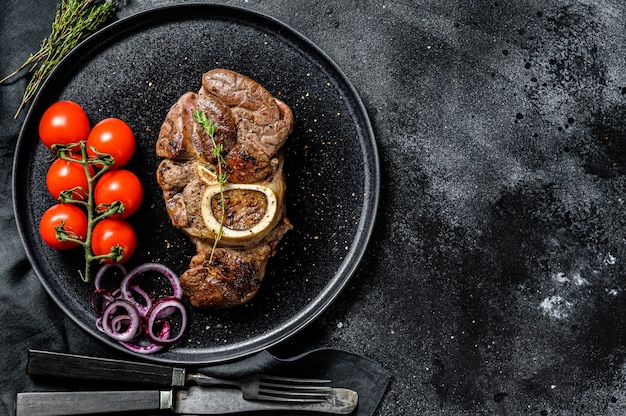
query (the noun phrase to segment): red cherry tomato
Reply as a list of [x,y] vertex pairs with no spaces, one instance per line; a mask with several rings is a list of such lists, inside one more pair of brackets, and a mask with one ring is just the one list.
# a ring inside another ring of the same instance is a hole
[[[108,154],[112,156],[114,160],[114,164],[109,168],[120,168],[126,164],[131,158],[135,149],[135,137],[130,127],[123,121],[117,118],[107,118],[97,123],[90,132],[87,139],[87,145],[95,148],[98,152]],[[93,151],[89,153],[93,156]]]
[[[120,245],[123,255],[122,259],[115,263],[123,263],[129,259],[135,251],[137,243],[136,234],[131,225],[126,220],[111,219],[107,218],[98,222],[93,229],[91,240],[92,250],[95,255],[106,255],[111,252],[111,248]],[[104,263],[114,263],[111,259],[105,259]]]
[[112,218],[126,218],[135,213],[142,203],[143,195],[143,188],[141,183],[137,176],[131,171],[124,169],[120,169],[105,172],[97,182],[94,193],[94,199],[97,207],[103,204],[110,204],[115,201],[120,201],[124,206],[124,211],[111,217]]
[[64,230],[74,237],[81,241],[85,240],[87,234],[88,222],[86,214],[77,206],[70,204],[56,204],[49,208],[42,216],[39,227],[41,236],[44,242],[50,246],[58,250],[67,250],[78,246],[78,242],[68,241],[61,241],[57,238],[55,228],[62,225]]
[[44,113],[39,124],[39,133],[40,139],[44,145],[50,149],[53,144],[60,144],[64,145],[76,143],[87,139],[90,131],[90,124],[86,113],[80,105],[72,101],[59,101],[50,106]]
[[[81,163],[58,158],[53,162],[48,170],[46,178],[46,186],[52,196],[57,199],[62,191],[73,189],[78,187],[83,189],[72,192],[72,199],[77,200],[83,200],[87,198],[88,192],[88,179],[85,173],[84,167]],[[91,176],[93,176],[94,172],[93,168],[90,164],[88,167]],[[80,159],[80,155],[74,155],[70,158]]]

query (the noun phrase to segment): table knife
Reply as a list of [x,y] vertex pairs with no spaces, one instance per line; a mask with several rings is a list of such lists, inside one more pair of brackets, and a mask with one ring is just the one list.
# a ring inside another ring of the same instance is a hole
[[16,416],[40,416],[81,415],[130,411],[169,410],[176,414],[187,415],[219,415],[257,411],[300,411],[333,414],[349,414],[356,408],[358,400],[357,393],[349,389],[333,388],[327,401],[314,403],[287,403],[247,401],[238,390],[213,387],[192,386],[187,389],[175,390],[97,391],[59,392],[32,392],[18,393],[16,403]]
[[143,384],[166,388],[175,387],[184,387],[190,375],[186,374],[186,368],[148,363],[87,356],[58,352],[31,349],[28,352],[27,373],[31,375],[55,376],[61,378],[76,378],[103,381],[110,381]]

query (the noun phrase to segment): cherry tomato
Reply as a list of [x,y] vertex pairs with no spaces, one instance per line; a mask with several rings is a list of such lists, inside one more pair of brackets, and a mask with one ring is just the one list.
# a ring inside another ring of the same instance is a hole
[[[128,260],[134,252],[137,244],[136,233],[130,224],[124,220],[106,218],[98,222],[93,229],[91,240],[92,250],[95,255],[105,255],[111,252],[111,248],[120,245],[123,255],[122,259],[115,263],[122,263]],[[111,259],[105,259],[104,263],[114,263]]]
[[[48,170],[46,178],[46,186],[50,193],[54,198],[59,199],[59,195],[63,191],[72,189],[76,187],[81,187],[83,191],[77,190],[72,193],[72,199],[77,200],[83,200],[87,198],[88,193],[88,179],[85,173],[84,166],[80,163],[58,158],[53,162]],[[91,175],[95,174],[93,168],[90,164],[88,168]],[[70,158],[80,159],[80,155],[74,155]]]
[[65,145],[79,142],[87,139],[90,131],[90,124],[86,113],[80,105],[72,101],[58,101],[50,106],[44,113],[39,124],[39,133],[40,139],[44,145],[50,149],[53,144],[60,144]]
[[101,204],[110,204],[115,201],[120,201],[124,206],[124,211],[111,217],[112,218],[127,218],[137,211],[142,202],[143,196],[143,187],[138,177],[131,171],[124,169],[119,169],[105,172],[97,182],[94,193],[94,199],[97,207]]
[[[107,118],[97,123],[90,132],[87,139],[87,145],[95,148],[98,152],[108,154],[112,156],[114,160],[114,164],[109,168],[120,168],[126,164],[131,158],[135,149],[135,137],[130,127],[123,121],[117,118]],[[93,156],[93,151],[89,153]]]
[[88,223],[86,214],[77,206],[70,204],[56,204],[49,208],[42,216],[39,227],[41,236],[44,242],[50,246],[58,250],[67,250],[78,246],[78,242],[68,241],[61,241],[57,238],[55,227],[63,225],[63,229],[75,238],[84,241],[87,235]]

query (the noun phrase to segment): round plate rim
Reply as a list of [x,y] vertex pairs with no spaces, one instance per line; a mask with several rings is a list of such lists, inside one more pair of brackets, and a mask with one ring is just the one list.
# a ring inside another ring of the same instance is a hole
[[[363,132],[360,137],[361,146],[367,147],[367,152],[363,152],[364,160],[364,187],[366,191],[353,244],[337,272],[322,291],[303,309],[289,320],[273,330],[244,342],[214,349],[209,353],[188,354],[180,359],[173,359],[158,355],[140,355],[150,361],[191,365],[220,363],[240,359],[276,345],[299,332],[322,314],[341,292],[354,274],[365,253],[373,231],[378,209],[380,189],[380,165],[374,132],[368,114],[359,94],[344,73],[332,59],[315,44],[299,32],[288,25],[266,14],[238,7],[205,3],[186,3],[147,9],[115,21],[87,38],[63,59],[43,84],[31,103],[20,132],[16,146],[12,170],[13,210],[21,240],[30,263],[49,296],[53,298],[56,305],[82,329],[111,347],[133,355],[138,355],[112,341],[101,337],[56,297],[36,259],[36,255],[26,242],[25,233],[29,231],[20,220],[20,202],[17,196],[21,164],[19,159],[25,145],[24,133],[26,126],[37,103],[42,100],[48,86],[62,69],[73,61],[79,60],[81,52],[94,53],[100,41],[111,41],[116,37],[135,28],[148,25],[174,10],[189,13],[193,10],[204,12],[217,11],[224,13],[236,13],[259,24],[270,24],[282,29],[281,35],[291,37],[306,46],[328,65],[349,91],[363,124],[357,127]],[[363,141],[362,136],[367,136],[368,141]]]

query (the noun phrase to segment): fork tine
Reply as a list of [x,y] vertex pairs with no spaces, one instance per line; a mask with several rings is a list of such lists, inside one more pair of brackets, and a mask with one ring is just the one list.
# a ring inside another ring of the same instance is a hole
[[258,389],[259,398],[284,401],[303,402],[320,402],[326,400],[332,392],[331,387],[323,385],[330,383],[330,380],[293,378],[262,375],[259,380],[259,391]]
[[328,395],[320,398],[312,397],[289,397],[282,395],[277,396],[268,394],[260,394],[255,398],[258,400],[262,400],[280,402],[306,403],[318,403],[326,401],[328,399]]
[[288,386],[277,384],[271,383],[267,383],[259,386],[259,391],[272,392],[278,394],[282,393],[287,394],[297,394],[302,395],[306,394],[315,395],[328,395],[331,391],[331,387],[317,386],[307,386],[303,385],[299,386]]
[[295,378],[269,375],[264,374],[260,376],[260,382],[268,381],[288,383],[309,384],[327,384],[331,382],[331,380],[323,379],[317,379]]
[[288,402],[308,402],[312,403],[317,402],[322,402],[328,399],[330,395],[330,391],[323,393],[310,393],[296,392],[278,391],[263,389],[258,392],[257,398],[261,400],[283,401]]

